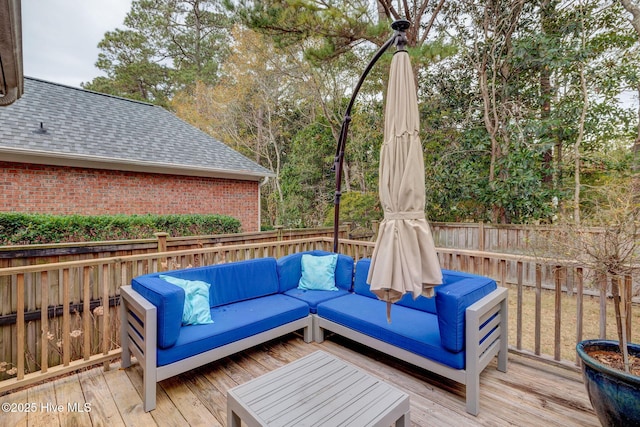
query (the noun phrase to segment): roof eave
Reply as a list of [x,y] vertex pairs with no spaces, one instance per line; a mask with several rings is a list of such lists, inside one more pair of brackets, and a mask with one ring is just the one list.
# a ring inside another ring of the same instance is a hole
[[46,165],[74,167],[148,173],[228,179],[259,181],[267,177],[275,177],[271,171],[261,172],[246,170],[237,170],[213,168],[206,168],[195,166],[133,160],[124,159],[50,152],[42,151],[0,147],[0,159],[7,162],[28,163]]

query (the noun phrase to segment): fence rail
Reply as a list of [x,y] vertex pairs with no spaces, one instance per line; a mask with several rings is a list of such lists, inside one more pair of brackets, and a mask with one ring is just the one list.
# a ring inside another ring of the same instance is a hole
[[[146,273],[215,264],[269,256],[277,258],[292,253],[315,249],[332,250],[332,239],[327,237],[308,238],[201,248],[13,267],[0,269],[0,302],[4,307],[0,317],[0,393],[94,364],[104,363],[106,369],[110,360],[119,357],[119,319],[117,308],[120,286],[129,283],[133,277]],[[610,316],[611,312],[606,278],[596,278],[592,282],[587,280],[588,272],[570,263],[545,263],[530,257],[489,252],[438,247],[437,250],[442,268],[465,271],[493,277],[503,286],[510,286],[510,346],[512,350],[563,363],[575,363],[575,353],[563,351],[568,342],[570,349],[587,333],[604,338],[612,332]],[[352,240],[339,240],[339,252],[358,259],[371,256],[375,243]],[[596,304],[599,330],[589,332],[585,323],[587,300]],[[632,311],[634,319],[640,319],[635,306]]]

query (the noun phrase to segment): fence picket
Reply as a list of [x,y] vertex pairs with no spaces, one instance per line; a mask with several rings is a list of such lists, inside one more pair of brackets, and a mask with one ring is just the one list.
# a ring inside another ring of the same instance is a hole
[[17,331],[17,379],[20,380],[24,378],[25,344],[25,328],[24,309],[25,311],[24,302],[24,274],[18,274],[16,280],[16,289],[17,323],[16,327]]
[[48,277],[48,271],[45,270],[40,273],[41,300],[40,305],[41,315],[40,319],[41,329],[41,344],[40,365],[40,369],[44,374],[48,369],[48,345],[49,341],[48,336],[49,332],[48,319],[49,284]]

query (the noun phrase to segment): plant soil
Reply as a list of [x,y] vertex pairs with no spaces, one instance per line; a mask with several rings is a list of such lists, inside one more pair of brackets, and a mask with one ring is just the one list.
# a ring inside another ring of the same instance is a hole
[[[624,371],[623,358],[622,354],[617,351],[596,350],[587,352],[589,355],[600,362],[612,368]],[[630,372],[633,375],[640,376],[640,357],[629,354]]]

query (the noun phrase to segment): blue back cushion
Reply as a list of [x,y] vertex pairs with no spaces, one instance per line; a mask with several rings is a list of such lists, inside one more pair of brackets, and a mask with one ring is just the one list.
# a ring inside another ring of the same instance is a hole
[[210,284],[209,295],[211,308],[272,294],[277,293],[279,289],[275,258],[261,258],[250,260],[167,272],[163,274],[189,280],[200,280]]
[[157,307],[158,329],[158,345],[161,349],[173,346],[177,341],[182,324],[182,319],[185,297],[185,293],[183,289],[157,277],[161,274],[187,280],[199,280],[210,284],[209,295],[209,302],[211,308],[231,303],[278,293],[278,279],[276,267],[276,260],[272,258],[257,259],[231,263],[150,274],[132,279],[132,288]]
[[[421,296],[414,300],[411,294],[407,294],[400,300],[396,304],[408,307],[435,314],[437,314],[436,303],[436,297],[429,298]],[[465,277],[448,270],[442,270],[443,276],[443,284],[434,288],[435,294],[437,295],[440,289],[458,281],[463,279]]]
[[159,278],[157,273],[134,278],[131,283],[132,288],[151,303],[157,308],[157,345],[161,348],[167,348],[172,346],[176,343],[182,323],[183,310],[185,298],[185,293],[183,289],[164,280]]
[[494,280],[486,277],[463,273],[443,271],[443,276],[452,275],[448,282],[445,278],[445,285],[438,286],[435,299],[442,344],[448,350],[456,352],[464,349],[465,331],[465,314],[467,308],[496,289],[497,285]]
[[[289,290],[297,287],[301,277],[301,259],[303,254],[307,254],[319,256],[327,255],[331,255],[332,252],[317,250],[309,251],[292,254],[282,257],[277,260],[277,273],[279,278],[280,286],[279,291],[283,293]],[[350,291],[352,287],[354,260],[350,257],[339,253],[335,271],[336,288]]]
[[[374,293],[370,291],[370,286],[367,282],[367,278],[371,262],[370,258],[365,258],[358,261],[356,265],[356,270],[354,284],[354,292],[360,295],[367,296],[371,298],[378,298]],[[411,294],[406,294],[395,304],[431,313],[436,314],[435,298],[428,298],[421,296],[414,300]]]
[[370,291],[370,286],[367,282],[367,277],[371,262],[371,259],[367,258],[363,258],[356,263],[354,281],[354,293],[372,298],[377,299],[377,297],[374,293]]

